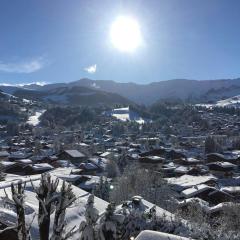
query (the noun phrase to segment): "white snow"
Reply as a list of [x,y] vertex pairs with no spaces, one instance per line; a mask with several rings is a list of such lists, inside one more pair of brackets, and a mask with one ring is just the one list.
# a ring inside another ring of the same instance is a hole
[[210,189],[212,188],[205,184],[201,184],[196,186],[183,190],[185,191],[183,191],[181,192],[181,196],[182,195],[186,198],[190,198],[194,196],[199,193],[203,192],[208,189]]
[[[186,238],[175,235],[165,233],[161,232],[152,231],[148,230],[144,230],[146,231],[143,231],[139,234],[135,240],[190,240],[189,238]],[[190,239],[192,240],[194,239]]]
[[238,95],[236,96],[222,100],[218,101],[214,104],[196,104],[196,106],[198,106],[208,108],[210,109],[214,107],[219,107],[236,108],[240,108],[240,95]]
[[35,126],[37,126],[40,122],[39,117],[40,119],[40,116],[47,110],[42,110],[40,111],[36,111],[34,115],[30,116],[27,122],[29,124]]
[[122,121],[134,121],[140,124],[142,124],[147,120],[145,120],[141,117],[135,112],[129,109],[131,108],[128,107],[124,107],[126,108],[117,108],[112,110],[110,114],[112,116]]
[[196,185],[202,184],[212,180],[214,181],[218,180],[213,175],[199,176],[195,176],[184,174],[186,175],[184,175],[180,177],[167,178],[168,183],[174,185],[179,186],[179,188],[183,188],[184,189],[192,187]]
[[[20,179],[24,182],[27,182],[26,186],[25,195],[26,195],[25,202],[28,209],[26,212],[26,221],[28,224],[32,220],[34,213],[38,213],[38,200],[36,199],[36,195],[31,185],[30,180],[31,179],[35,187],[39,186],[40,175],[37,175],[29,177],[17,176],[12,175],[5,181],[0,183],[0,200],[6,197],[3,189],[5,188],[8,195],[11,199],[11,192],[10,187],[12,182],[17,183]],[[89,193],[77,187],[72,186],[73,191],[77,199],[72,206],[67,209],[66,214],[67,230],[68,230],[75,226],[78,228],[80,223],[85,219],[84,212],[85,214],[85,208]],[[8,210],[0,206],[0,214],[2,219],[2,213],[4,216],[5,221],[10,223],[15,224],[16,220],[16,215],[14,210]],[[108,203],[99,198],[95,197],[95,206],[100,213],[104,212],[108,204]],[[32,224],[31,231],[32,239],[39,239],[38,224],[38,219],[36,216]],[[51,216],[51,223],[50,232],[52,232],[52,225],[54,216],[54,212]],[[56,172],[60,173],[67,169],[60,169]],[[60,180],[58,190],[61,188],[62,180]],[[76,236],[76,239],[79,239],[79,236]],[[53,180],[54,178],[53,174],[52,176]]]

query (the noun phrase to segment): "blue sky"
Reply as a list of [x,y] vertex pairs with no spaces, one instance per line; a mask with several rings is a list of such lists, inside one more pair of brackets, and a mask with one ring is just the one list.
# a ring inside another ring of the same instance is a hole
[[[99,80],[104,79],[126,82],[148,83],[149,82],[179,78],[198,79],[211,79],[236,78],[240,76],[240,0],[134,0],[130,1],[100,0],[0,0],[0,83],[7,83],[11,84],[37,82],[70,82],[86,77]],[[144,43],[133,53],[121,52],[112,46],[109,35],[110,26],[116,17],[126,15],[137,19],[141,28]]]

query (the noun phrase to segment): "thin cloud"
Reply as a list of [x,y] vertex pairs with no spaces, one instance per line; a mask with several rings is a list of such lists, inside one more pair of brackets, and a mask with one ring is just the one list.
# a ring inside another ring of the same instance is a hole
[[20,62],[8,63],[0,62],[0,71],[10,73],[32,73],[37,71],[43,68],[44,64],[44,62],[42,58],[38,58],[28,61]]
[[37,81],[38,82],[24,83],[15,84],[5,83],[0,83],[0,86],[9,86],[20,87],[27,86],[35,84],[41,86],[47,85],[49,83],[45,82]]
[[94,74],[97,70],[97,65],[95,64],[93,65],[92,65],[88,67],[84,68],[84,70],[91,74]]

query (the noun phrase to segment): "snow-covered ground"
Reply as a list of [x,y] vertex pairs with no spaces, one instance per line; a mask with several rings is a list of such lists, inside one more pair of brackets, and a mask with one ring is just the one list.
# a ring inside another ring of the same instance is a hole
[[4,92],[0,92],[3,94],[7,97],[10,98],[17,98],[11,94]]
[[143,124],[146,120],[139,116],[139,114],[129,109],[129,107],[125,107],[127,108],[119,108],[113,109],[110,113],[110,115],[122,121],[134,121],[140,123],[138,124]]
[[40,122],[39,117],[40,119],[40,116],[47,110],[42,110],[40,111],[36,111],[35,114],[29,117],[27,123],[34,126],[37,126]]
[[238,95],[236,96],[222,100],[217,101],[215,104],[196,104],[196,106],[199,106],[208,108],[219,107],[236,108],[240,108],[240,95]]
[[240,95],[236,96],[223,100],[217,102],[216,106],[221,107],[230,107],[239,108],[240,106]]
[[[11,191],[10,187],[12,182],[17,183],[20,179],[22,182],[26,182],[25,197],[26,220],[28,224],[32,221],[33,217],[38,211],[38,201],[35,193],[30,182],[30,179],[35,187],[39,186],[40,180],[41,175],[35,175],[30,177],[26,176],[8,175],[6,181],[0,183],[0,211],[1,219],[4,219],[5,222],[10,225],[14,225],[16,222],[16,215],[15,208],[11,203],[7,208],[4,204],[4,198],[6,197],[4,189],[11,199]],[[77,187],[72,186],[73,191],[77,199],[72,205],[72,206],[67,209],[66,214],[67,230],[68,230],[75,226],[78,228],[80,223],[85,219],[84,214],[87,201],[89,193]],[[32,224],[31,231],[32,239],[39,239],[38,223],[38,219],[39,218],[35,217]],[[95,205],[98,210],[100,214],[104,212],[108,204],[108,203],[99,198],[95,197]],[[52,226],[54,215],[53,213],[51,216],[51,221],[50,232],[52,232]],[[56,173],[60,174],[62,172],[69,172],[65,169],[59,169]],[[58,190],[60,190],[63,181],[59,180]],[[79,239],[79,235],[75,237],[72,237],[72,239]],[[54,174],[52,174],[52,178],[55,178]]]
[[[6,180],[0,183],[0,212],[1,220],[5,222],[8,225],[15,225],[16,221],[16,212],[15,207],[12,203],[8,201],[6,203],[6,193],[11,200],[11,188],[10,190],[11,182],[15,184],[19,181],[26,182],[25,195],[25,206],[26,222],[29,224],[32,220],[35,214],[38,214],[39,203],[36,197],[34,189],[39,186],[41,175],[27,176],[20,176],[11,174],[7,174]],[[77,187],[72,185],[72,189],[77,199],[73,203],[71,207],[67,208],[66,213],[67,231],[76,226],[77,230],[82,221],[85,220],[85,213],[87,200],[89,196],[89,193]],[[57,176],[59,179],[58,191],[60,189],[63,182],[62,179],[69,177],[72,170],[72,168],[59,168],[50,172],[53,181]],[[95,197],[94,200],[94,205],[98,211],[101,216],[103,214],[108,204],[109,203],[99,198]],[[167,211],[156,206],[156,215],[164,218],[169,220],[174,219],[174,215]],[[38,217],[35,217],[32,224],[31,229],[31,233],[32,239],[39,239],[38,221]],[[143,199],[142,202],[146,209],[149,209],[153,207],[153,204]],[[53,222],[54,218],[54,211],[51,215],[50,233],[52,233]],[[77,231],[71,239],[72,240],[79,239],[79,232]],[[116,211],[120,210],[122,205],[118,205]],[[31,180],[33,184],[32,187]]]

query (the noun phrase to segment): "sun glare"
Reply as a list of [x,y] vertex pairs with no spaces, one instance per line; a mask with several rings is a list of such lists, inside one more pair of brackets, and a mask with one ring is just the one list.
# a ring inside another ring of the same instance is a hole
[[110,31],[111,43],[112,41],[113,46],[122,51],[127,52],[131,52],[135,50],[140,46],[142,42],[142,38],[141,34],[140,27],[137,21],[130,17],[123,16],[119,17],[112,23]]

